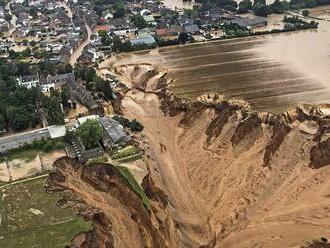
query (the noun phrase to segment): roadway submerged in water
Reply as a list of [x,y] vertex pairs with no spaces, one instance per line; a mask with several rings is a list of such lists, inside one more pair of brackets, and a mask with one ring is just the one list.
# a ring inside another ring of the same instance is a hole
[[321,21],[319,30],[313,30],[228,40],[183,46],[168,47],[153,50],[121,55],[117,57],[116,64],[137,63],[145,62],[167,69],[169,78],[173,79],[173,92],[180,97],[194,98],[202,94],[210,92],[218,92],[229,98],[238,98],[246,100],[257,110],[278,112],[302,103],[330,103],[330,81],[328,83],[330,63],[330,26],[329,22]]

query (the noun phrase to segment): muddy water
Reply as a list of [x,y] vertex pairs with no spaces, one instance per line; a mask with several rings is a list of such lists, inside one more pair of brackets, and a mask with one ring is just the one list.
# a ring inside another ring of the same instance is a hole
[[301,103],[330,103],[330,22],[321,21],[319,30],[313,30],[290,33],[245,38],[241,39],[229,40],[184,46],[169,47],[151,51],[119,56],[117,62],[120,64],[142,62],[147,62],[168,69],[168,74],[174,81],[174,90],[177,95],[183,97],[195,97],[203,93],[218,91],[228,97],[242,98],[250,102],[255,109],[276,112],[281,111]]

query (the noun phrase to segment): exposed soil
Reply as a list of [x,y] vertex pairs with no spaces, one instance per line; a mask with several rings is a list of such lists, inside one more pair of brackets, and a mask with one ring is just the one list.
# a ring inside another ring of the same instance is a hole
[[220,96],[204,96],[195,101],[178,99],[170,93],[170,85],[163,72],[153,69],[149,64],[121,66],[117,71],[126,82],[130,82],[133,89],[122,99],[122,112],[130,118],[135,118],[144,124],[147,143],[146,148],[146,158],[151,177],[157,186],[165,192],[171,204],[171,215],[181,234],[181,240],[177,247],[197,247],[201,246],[220,247],[292,247],[301,245],[304,241],[330,235],[330,173],[330,166],[329,139],[325,134],[328,130],[326,115],[328,106],[303,105],[282,114],[258,113],[251,111],[247,104],[240,101],[222,101]]
[[[143,206],[140,199],[122,182],[110,166],[100,165],[82,168],[72,160],[61,159],[56,162],[57,173],[53,180],[60,186],[71,190],[93,210],[89,216],[95,223],[94,234],[75,237],[76,247],[248,247],[327,247],[327,242],[312,241],[321,237],[330,238],[330,170],[328,106],[303,105],[279,114],[252,111],[247,103],[238,100],[224,101],[221,96],[213,95],[202,96],[195,100],[179,99],[171,94],[171,83],[166,77],[166,72],[154,68],[146,64],[121,66],[115,70],[123,80],[133,88],[121,100],[121,110],[124,115],[143,123],[145,140],[142,142],[149,173],[142,183],[146,193],[151,202],[151,210],[147,211]],[[85,240],[89,240],[89,245],[78,245]]]

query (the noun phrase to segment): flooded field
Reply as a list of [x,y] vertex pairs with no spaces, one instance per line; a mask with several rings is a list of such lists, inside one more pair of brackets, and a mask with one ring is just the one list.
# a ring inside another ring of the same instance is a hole
[[[115,58],[115,63],[120,64],[145,62],[168,69],[168,74],[174,81],[174,90],[177,95],[183,97],[195,97],[203,93],[218,91],[228,97],[242,98],[250,102],[255,109],[277,112],[301,103],[330,103],[330,97],[330,22],[321,21],[319,30],[312,30],[296,32],[228,40],[183,46],[169,47],[153,50],[120,55]],[[317,13],[325,13],[316,8]]]

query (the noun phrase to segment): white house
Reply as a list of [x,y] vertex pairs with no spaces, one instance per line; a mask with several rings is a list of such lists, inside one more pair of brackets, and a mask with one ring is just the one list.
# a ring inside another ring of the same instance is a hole
[[33,87],[38,87],[36,86],[40,84],[39,75],[37,74],[34,75],[20,76],[16,78],[17,81],[20,86],[23,86],[29,89],[31,89]]

